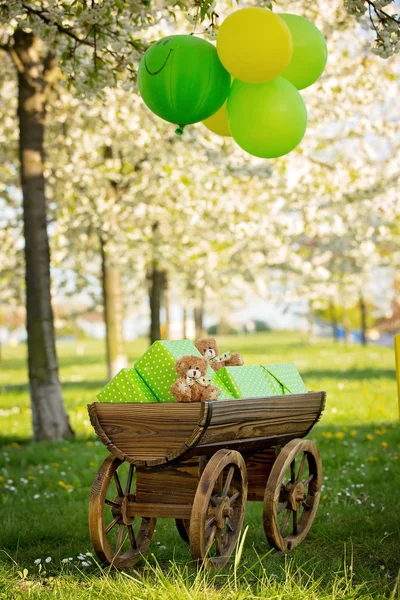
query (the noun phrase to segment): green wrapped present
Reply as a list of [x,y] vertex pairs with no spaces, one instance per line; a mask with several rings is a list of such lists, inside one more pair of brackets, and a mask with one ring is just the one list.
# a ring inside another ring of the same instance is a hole
[[[150,347],[136,363],[134,367],[160,402],[171,402],[175,401],[170,389],[178,377],[175,367],[176,360],[186,355],[192,355],[201,357],[200,353],[191,341],[187,340],[164,340],[154,342]],[[211,379],[211,383],[222,390],[218,400],[234,398],[232,395],[210,367],[208,367],[207,374]]]
[[134,368],[123,368],[97,395],[98,400],[104,402],[157,402],[157,399],[143,380]]
[[275,378],[271,376],[260,366],[235,366],[233,367],[225,367],[216,373],[218,377],[227,387],[231,391],[235,398],[243,398],[266,397],[283,394],[282,390]]
[[284,394],[308,393],[308,391],[295,365],[296,364],[279,364],[277,365],[263,365],[263,368],[282,386]]

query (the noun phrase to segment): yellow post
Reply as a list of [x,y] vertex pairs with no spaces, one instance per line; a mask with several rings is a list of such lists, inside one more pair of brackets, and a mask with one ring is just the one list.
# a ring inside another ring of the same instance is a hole
[[400,334],[394,336],[395,353],[396,361],[396,372],[397,384],[398,393],[399,413],[400,416]]

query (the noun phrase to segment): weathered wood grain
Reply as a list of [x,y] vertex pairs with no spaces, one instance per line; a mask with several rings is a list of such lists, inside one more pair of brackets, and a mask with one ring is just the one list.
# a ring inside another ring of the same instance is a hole
[[136,498],[138,502],[161,503],[183,505],[192,504],[195,495],[199,479],[199,458],[195,457],[187,460],[182,459],[166,465],[156,466],[149,468],[138,468],[136,475]]
[[230,441],[223,441],[202,445],[198,445],[189,451],[187,456],[211,456],[218,450],[223,448],[234,449],[242,453],[255,452],[274,447],[278,445],[283,446],[292,439],[304,436],[303,430],[294,432],[283,435],[273,435],[269,436],[234,440]]
[[146,503],[130,502],[127,506],[127,515],[130,517],[139,516],[143,517],[160,518],[190,519],[192,508],[192,504],[186,505],[158,503]]
[[144,404],[130,403],[119,404],[95,403],[88,406],[89,414],[95,431],[103,442],[115,456],[125,459],[139,467],[156,466],[172,462],[184,456],[207,455],[223,447],[234,448],[240,451],[252,451],[264,449],[297,437],[304,437],[319,419],[325,403],[325,392],[313,392],[305,394],[298,394],[265,398],[239,399],[189,404],[169,403],[148,403]]
[[138,466],[164,464],[169,460],[179,456],[187,450],[186,440],[190,439],[198,429],[200,434],[203,429],[197,424],[205,422],[208,409],[207,403],[184,404],[172,403],[120,403],[95,403],[88,406],[89,413],[93,427],[100,438],[112,453],[120,458],[124,458]]
[[246,466],[248,478],[248,492],[247,501],[263,501],[264,499],[265,489],[269,475],[277,456],[278,451],[277,446],[263,451],[249,454],[243,454],[243,456]]

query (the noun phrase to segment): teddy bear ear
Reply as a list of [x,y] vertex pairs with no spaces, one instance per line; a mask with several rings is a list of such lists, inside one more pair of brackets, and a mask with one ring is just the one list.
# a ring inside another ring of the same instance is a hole
[[175,364],[175,368],[178,373],[183,365],[184,365],[186,357],[185,356],[176,360]]
[[201,359],[205,369],[207,370],[208,366],[208,362],[207,358],[203,357]]

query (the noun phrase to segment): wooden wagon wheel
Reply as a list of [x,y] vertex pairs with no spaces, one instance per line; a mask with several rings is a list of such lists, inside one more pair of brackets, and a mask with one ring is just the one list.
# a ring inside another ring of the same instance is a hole
[[273,466],[269,475],[265,492],[263,510],[264,531],[269,542],[273,547],[283,551],[287,551],[295,547],[304,539],[312,525],[319,504],[322,479],[322,464],[319,452],[315,444],[309,440],[295,439],[284,446]]
[[207,464],[200,479],[194,499],[190,523],[190,547],[193,558],[203,561],[203,565],[207,568],[221,568],[226,565],[236,545],[243,523],[247,494],[247,473],[245,463],[241,455],[236,451],[223,449],[214,454]]
[[131,517],[127,515],[127,506],[129,502],[135,500],[131,490],[134,473],[134,466],[110,455],[103,463],[97,474],[92,487],[89,508],[89,526],[91,540],[95,551],[100,560],[117,568],[132,567],[147,549],[151,541],[156,523],[156,519],[150,518]]

